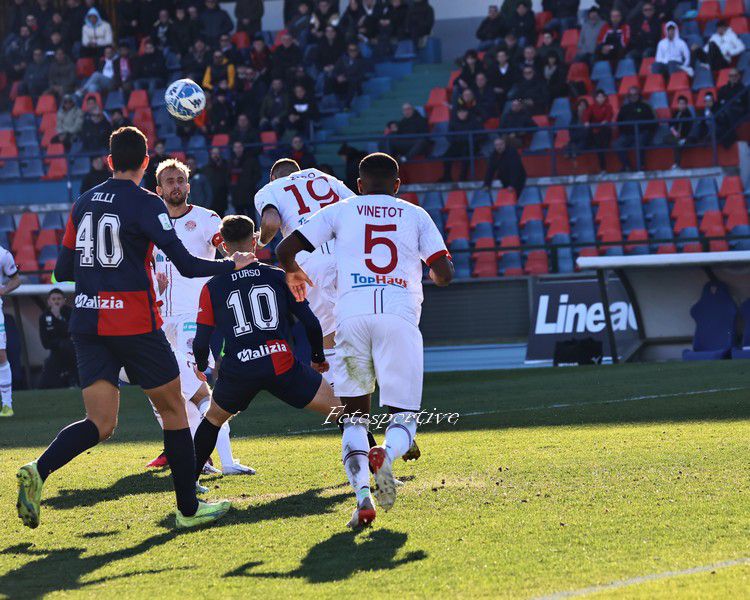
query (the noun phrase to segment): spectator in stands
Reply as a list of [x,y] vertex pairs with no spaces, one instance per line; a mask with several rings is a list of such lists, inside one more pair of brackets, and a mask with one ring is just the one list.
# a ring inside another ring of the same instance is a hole
[[718,125],[716,112],[717,108],[713,94],[709,92],[704,95],[704,108],[698,113],[695,126],[690,135],[690,141],[698,143],[710,140],[712,136],[717,134],[717,125]]
[[501,117],[500,128],[505,137],[507,143],[516,148],[520,148],[523,144],[524,139],[531,134],[529,131],[521,131],[535,128],[536,124],[521,99],[516,98],[512,100],[510,110]]
[[435,18],[433,8],[429,4],[428,0],[413,0],[408,8],[406,16],[406,29],[407,33],[414,44],[415,48],[422,48],[426,43],[427,38],[430,34],[434,25]]
[[261,34],[260,33],[254,38],[250,52],[250,66],[254,68],[264,80],[267,85],[271,64],[271,54]]
[[282,79],[276,78],[272,80],[270,88],[262,102],[260,109],[260,127],[261,131],[277,130],[277,133],[281,131],[288,111],[288,97],[286,93]]
[[501,15],[497,5],[490,5],[488,9],[488,15],[480,24],[476,32],[476,36],[480,43],[479,48],[484,50],[495,46],[500,43],[506,31],[506,25]]
[[241,54],[231,40],[231,37],[227,34],[223,34],[219,40],[219,45],[218,49],[229,62],[230,63],[236,65],[244,61]]
[[574,159],[589,147],[589,132],[586,126],[586,118],[587,112],[590,107],[588,101],[584,98],[580,98],[576,104],[576,109],[573,113],[569,128],[569,142],[566,151],[566,155],[570,158]]
[[728,121],[735,126],[746,118],[748,109],[747,105],[748,101],[747,89],[741,80],[741,75],[739,71],[736,67],[732,67],[729,72],[728,77],[728,83],[719,89],[718,94],[718,99],[719,107],[726,116]]
[[303,85],[298,84],[294,87],[290,101],[289,111],[287,115],[286,129],[290,130],[304,136],[309,136],[311,132],[311,123],[317,119],[319,115],[314,95],[309,92]]
[[453,135],[448,138],[450,146],[443,156],[444,161],[444,170],[441,182],[447,183],[452,181],[452,170],[454,161],[460,164],[458,181],[465,181],[468,176],[469,165],[472,157],[476,157],[476,152],[481,140],[481,136],[475,134],[470,136],[468,132],[475,132],[482,129],[482,125],[478,118],[465,107],[459,107],[452,116],[449,125],[449,131],[458,135]]
[[522,59],[522,51],[515,33],[510,31],[505,35],[503,44],[500,47],[506,51],[509,63],[514,66]]
[[181,61],[181,67],[186,76],[196,81],[202,81],[206,71],[209,66],[211,58],[210,52],[203,39],[199,38],[194,43],[188,52],[183,55]]
[[348,188],[352,190],[357,190],[357,181],[359,177],[359,163],[368,153],[348,145],[346,142],[338,148],[337,155],[343,159],[345,163],[345,182]]
[[[240,142],[243,146],[247,146],[259,143],[260,140],[258,132],[254,129],[247,114],[240,113],[237,118],[237,122],[230,135],[230,142]],[[257,149],[253,151],[257,152]]]
[[253,197],[258,188],[258,183],[261,177],[261,171],[256,154],[246,151],[241,142],[237,141],[232,144],[232,152],[229,164],[230,170],[230,185],[233,207],[237,213],[253,217]]
[[211,189],[212,202],[210,208],[222,216],[227,212],[228,200],[230,173],[228,163],[223,157],[220,148],[216,147],[212,147],[210,151],[210,155],[208,164],[203,171],[207,179]]
[[487,75],[482,71],[476,75],[475,83],[472,89],[476,100],[478,111],[483,121],[492,118],[498,117],[500,114],[497,107],[497,101],[495,93],[488,81]]
[[111,128],[102,111],[98,104],[94,103],[84,118],[83,125],[79,136],[82,143],[82,149],[86,152],[104,152],[108,145]]
[[234,89],[235,81],[235,67],[224,55],[221,50],[216,49],[213,53],[212,63],[207,67],[203,76],[202,83],[203,88],[209,90],[220,87],[221,82],[225,82],[224,89]]
[[281,43],[274,51],[272,55],[272,62],[273,76],[286,80],[293,69],[302,62],[303,55],[301,50],[296,42],[289,33],[284,33],[281,38]]
[[458,110],[459,108],[463,108],[480,120],[483,120],[483,116],[479,109],[476,97],[472,88],[467,88],[461,92],[461,93],[454,104],[454,110]]
[[167,74],[166,64],[162,53],[156,51],[155,45],[148,39],[144,45],[143,54],[135,58],[134,73],[134,83],[139,89],[149,89],[149,96],[153,96],[156,89],[165,85]]
[[553,36],[552,31],[544,31],[542,34],[542,43],[536,53],[542,66],[547,64],[547,57],[551,54],[555,54],[557,58],[557,64],[563,64],[564,60],[564,54],[562,49]]
[[349,0],[347,6],[342,15],[337,27],[341,34],[345,40],[353,40],[358,38],[360,27],[366,16],[361,0]]
[[522,79],[522,77],[524,68],[528,66],[532,68],[535,75],[540,75],[543,65],[535,47],[528,44],[523,50],[521,58],[518,65],[518,72]]
[[501,48],[496,54],[496,61],[488,73],[489,82],[495,94],[498,114],[502,114],[504,109],[507,96],[514,84],[516,79],[516,73],[514,67],[510,64],[507,50]]
[[693,77],[693,70],[690,66],[691,54],[686,42],[679,36],[679,29],[677,25],[673,20],[666,24],[666,34],[659,42],[656,48],[655,62],[652,65],[652,72],[666,76],[671,74],[680,70],[687,72],[689,76]]
[[245,114],[249,116],[253,123],[257,123],[260,118],[260,111],[261,105],[268,91],[267,87],[257,71],[251,67],[240,65],[237,70],[237,79],[235,87],[235,107],[238,114]]
[[305,2],[301,2],[297,7],[297,12],[291,22],[288,23],[287,30],[299,43],[301,47],[305,47],[307,43],[310,32],[311,18],[310,13],[311,9],[310,5]]
[[327,26],[331,25],[335,27],[338,23],[340,19],[338,7],[338,2],[332,2],[329,0],[319,0],[309,20],[310,26],[310,33],[317,39],[321,39],[324,35],[325,30]]
[[655,49],[660,41],[662,30],[661,23],[658,17],[655,13],[655,6],[649,1],[642,3],[641,14],[635,17],[631,22],[631,42],[629,55],[633,58],[638,59],[654,56]]
[[578,23],[578,13],[580,0],[542,0],[542,6],[543,10],[552,13],[553,17],[545,27],[545,29],[558,32],[558,34],[563,31],[577,27]]
[[483,184],[484,188],[490,190],[493,179],[498,179],[503,188],[511,188],[515,190],[517,196],[521,194],[525,185],[527,174],[520,157],[516,149],[507,143],[503,137],[496,137],[493,142],[493,150],[489,157],[488,164]]
[[66,0],[66,8],[63,14],[64,21],[70,25],[70,36],[69,40],[71,44],[82,41],[82,26],[86,19],[89,8],[83,4],[80,0]]
[[33,52],[31,61],[26,68],[23,79],[23,84],[22,89],[25,94],[30,95],[35,98],[42,94],[48,88],[49,72],[49,65],[46,59],[44,52],[41,48],[36,48]]
[[529,5],[524,2],[520,2],[516,7],[515,11],[508,21],[508,27],[514,34],[518,40],[519,45],[522,47],[536,43],[536,31],[535,16]]
[[677,106],[672,115],[672,119],[669,124],[670,133],[665,142],[675,145],[674,156],[675,163],[672,168],[679,168],[681,160],[682,149],[689,139],[691,133],[695,124],[694,115],[686,97],[684,95],[680,95],[677,102]]
[[606,172],[606,152],[609,148],[612,136],[612,128],[608,125],[614,122],[614,111],[605,92],[601,89],[597,89],[595,93],[593,104],[588,107],[584,120],[589,133],[588,140],[589,146],[597,151],[600,168],[602,172]]
[[105,46],[110,46],[113,42],[112,26],[106,21],[102,19],[99,12],[95,7],[91,7],[86,14],[86,20],[82,27],[81,38],[82,47],[80,52],[84,56],[97,57],[101,55]]
[[62,48],[58,48],[55,52],[54,59],[50,64],[48,76],[48,87],[49,93],[53,93],[58,99],[73,91],[76,83],[76,76],[75,65]]
[[156,44],[159,49],[163,50],[169,47],[169,42],[172,36],[173,21],[171,20],[169,11],[163,8],[159,12],[157,21],[153,24],[153,28],[151,38]]
[[545,114],[549,106],[549,92],[543,80],[537,76],[533,67],[527,65],[523,67],[521,80],[516,84],[510,94],[512,100],[518,99],[524,103],[532,115]]
[[264,4],[263,0],[238,0],[235,5],[235,17],[237,21],[237,30],[247,33],[250,39],[262,29],[262,18],[264,15]]
[[79,91],[81,97],[87,93],[100,93],[108,91],[116,87],[119,79],[118,74],[119,67],[118,56],[115,52],[112,46],[108,46],[104,49],[104,53],[99,62],[99,70],[94,72],[84,83]]
[[696,62],[704,66],[708,66],[713,71],[717,71],[730,66],[732,59],[741,54],[745,49],[745,45],[724,19],[720,20],[717,25],[717,30],[709,39],[708,43],[702,48],[697,45],[693,45],[693,54]]
[[113,109],[109,112],[109,119],[111,127],[113,131],[122,127],[132,126],[131,120],[124,116],[123,109],[118,107]]
[[[397,134],[404,135],[424,136],[429,133],[429,127],[426,119],[417,111],[411,103],[405,103],[402,107],[402,118],[397,125]],[[426,154],[429,146],[428,141],[426,137],[417,137],[413,138],[397,138],[389,141],[390,145],[390,152],[395,156],[399,157],[400,162],[404,163],[416,156]]]
[[318,44],[316,49],[315,62],[318,69],[329,76],[332,74],[335,64],[344,52],[345,48],[344,42],[334,26],[330,25],[326,27],[324,36]]
[[567,74],[567,70],[565,66],[561,64],[561,60],[557,54],[550,52],[547,56],[547,61],[543,68],[542,73],[543,79],[548,91],[549,98],[554,99],[560,97],[564,97],[568,96]]
[[212,96],[212,101],[208,113],[209,120],[208,125],[208,130],[210,135],[223,134],[229,134],[234,124],[234,110],[232,104],[229,102],[227,90],[222,87],[218,87]]
[[64,21],[61,11],[55,11],[52,15],[51,19],[44,27],[42,33],[43,38],[50,40],[55,33],[60,35],[59,41],[67,48],[71,47],[72,43],[70,33],[71,24]]
[[116,4],[116,20],[118,28],[118,35],[120,42],[126,41],[130,41],[134,44],[140,28],[139,23],[139,16],[140,12],[137,0],[119,0]]
[[651,0],[651,1],[655,8],[655,12],[661,24],[673,19],[673,10],[676,4],[673,0]]
[[459,94],[464,90],[474,86],[477,73],[484,71],[484,67],[479,60],[477,52],[472,49],[466,52],[461,66],[461,71],[455,82],[458,88],[455,93]]
[[354,98],[361,93],[362,83],[365,79],[366,65],[364,59],[361,57],[358,45],[354,43],[350,43],[347,48],[347,53],[338,60],[334,68],[332,83],[332,87],[333,91],[344,104],[345,108],[349,109]]
[[91,189],[108,179],[111,173],[107,167],[102,156],[95,156],[90,159],[91,163],[90,170],[83,178],[81,182],[81,193]]
[[3,46],[3,52],[5,59],[6,71],[8,78],[12,81],[21,80],[28,64],[31,60],[36,41],[32,38],[30,30],[26,25],[22,25],[19,30],[18,34],[11,33],[6,39]]
[[[642,100],[638,87],[631,87],[628,91],[628,101],[620,109],[617,120],[620,136],[613,144],[616,149],[624,170],[629,171],[633,170],[628,154],[630,149],[635,148],[638,153],[640,168],[644,166],[645,147],[649,146],[657,126],[656,117],[652,107]],[[636,122],[644,122],[636,124],[630,124]]]
[[299,85],[305,88],[309,93],[314,94],[316,82],[313,78],[308,75],[303,64],[298,64],[291,73],[289,88],[293,90],[295,86]]
[[134,63],[131,57],[131,51],[129,46],[121,43],[118,50],[118,55],[115,62],[115,88],[119,87],[124,93],[130,93],[133,87],[134,69]]
[[48,38],[44,47],[45,51],[48,56],[54,56],[54,53],[59,49],[66,51],[69,45],[64,42],[63,38],[61,33],[57,31],[53,31]]
[[56,124],[57,135],[52,140],[64,144],[66,150],[69,149],[73,141],[78,135],[83,127],[84,117],[83,113],[81,109],[74,100],[73,95],[67,94],[63,98],[57,113]]
[[379,25],[382,43],[389,42],[396,42],[407,38],[406,22],[407,22],[408,7],[404,0],[390,0],[389,2],[385,2],[380,16]]
[[175,9],[175,14],[174,19],[169,31],[168,46],[170,50],[181,58],[193,44],[199,34],[199,30],[191,23],[183,6],[179,5]]
[[47,309],[39,316],[39,333],[42,346],[51,352],[44,363],[39,386],[42,389],[47,389],[69,387],[77,384],[77,375],[76,356],[69,330],[69,323],[72,312],[72,307],[66,305],[64,293],[58,288],[53,288],[49,293],[47,299]]
[[191,30],[194,34],[194,40],[197,39],[203,35],[203,24],[200,18],[200,14],[196,5],[191,3],[187,5],[188,20]]
[[290,157],[297,161],[301,169],[313,168],[317,166],[317,161],[306,145],[304,140],[301,136],[297,135],[291,139],[291,153]]
[[139,38],[148,37],[151,33],[152,28],[158,17],[159,11],[163,3],[159,0],[139,0],[139,15],[138,19],[139,29]]
[[205,7],[200,16],[200,21],[202,26],[201,33],[204,38],[210,47],[217,47],[220,36],[231,32],[233,28],[233,24],[228,13],[219,7],[217,0],[205,0]]
[[189,198],[191,203],[205,208],[210,208],[213,204],[213,198],[211,185],[208,178],[198,166],[194,156],[188,155],[186,158],[187,164],[190,170],[190,196]]
[[154,150],[150,157],[149,164],[144,175],[142,183],[142,187],[155,193],[157,183],[156,178],[156,173],[159,163],[169,158],[166,152],[166,146],[164,140],[160,139],[154,143]]
[[40,27],[42,30],[51,19],[54,12],[53,8],[50,4],[50,0],[36,0],[33,10],[34,14]]
[[5,23],[7,30],[16,31],[25,23],[25,19],[29,9],[27,0],[13,0],[5,9]]
[[610,14],[610,22],[601,29],[597,42],[596,56],[600,60],[607,60],[614,65],[624,56],[630,48],[630,38],[631,34],[629,25],[623,22],[622,13],[617,9],[613,9]]
[[362,8],[364,12],[364,17],[361,22],[359,29],[359,39],[364,42],[368,43],[373,46],[377,47],[379,30],[379,20],[382,13],[382,5],[375,0],[362,0]]

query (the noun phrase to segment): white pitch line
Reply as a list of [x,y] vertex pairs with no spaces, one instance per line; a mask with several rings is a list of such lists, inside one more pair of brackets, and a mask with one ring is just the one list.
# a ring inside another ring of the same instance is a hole
[[[689,391],[676,393],[647,395],[636,396],[610,400],[594,401],[574,403],[558,403],[550,405],[540,405],[528,407],[513,407],[501,409],[485,411],[479,411],[460,413],[461,417],[492,415],[493,414],[502,414],[510,412],[520,412],[537,411],[585,406],[616,404],[654,399],[711,394],[725,392],[745,390],[750,388],[746,387],[732,387],[728,388],[712,388],[704,390]],[[317,428],[307,429],[286,432],[282,435],[301,435],[311,433],[320,433],[327,430],[333,430],[333,427],[321,427]]]
[[607,591],[659,580],[682,576],[714,571],[718,569],[744,565],[750,565],[750,558],[747,557],[738,559],[723,561],[710,565],[700,566],[682,570],[670,571],[660,573],[656,573],[589,587],[576,590],[572,590],[555,593],[551,595],[539,597],[535,600],[559,600],[567,598],[576,597]]

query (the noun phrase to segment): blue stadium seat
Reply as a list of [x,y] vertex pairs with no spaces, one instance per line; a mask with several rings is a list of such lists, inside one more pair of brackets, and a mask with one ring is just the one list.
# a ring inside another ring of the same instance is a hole
[[471,241],[474,242],[478,239],[483,238],[494,238],[493,225],[490,223],[478,223],[474,229],[471,233]]
[[23,178],[28,179],[38,179],[44,175],[44,171],[41,159],[31,159],[29,160],[21,161],[21,170]]
[[539,187],[533,186],[526,186],[523,190],[518,201],[519,206],[525,206],[531,204],[542,204],[542,196]]
[[696,324],[693,340],[692,349],[683,351],[683,360],[713,360],[729,358],[732,349],[737,313],[737,307],[726,285],[717,281],[705,283],[700,299],[691,309],[690,313]]
[[17,147],[28,146],[34,146],[38,147],[39,142],[38,142],[36,130],[30,130],[26,130],[16,131],[16,143]]
[[19,152],[19,158],[22,159],[40,158],[42,155],[42,151],[40,146],[35,142],[34,142],[29,145],[23,145],[18,148]]
[[642,192],[640,183],[637,181],[625,181],[622,185],[618,193],[618,199],[621,201],[632,198],[636,198],[640,201],[642,198]]
[[523,244],[528,245],[543,245],[545,242],[545,235],[543,221],[529,221],[524,227],[520,236]]
[[198,134],[192,135],[189,140],[187,145],[188,151],[201,150],[208,148],[207,147],[206,139],[203,135]]
[[499,269],[504,275],[508,269],[522,269],[522,257],[520,252],[505,252],[502,257],[500,261]]
[[[649,229],[649,235],[652,240],[657,240],[661,243],[667,243],[673,241],[673,230],[671,225],[663,225]],[[666,239],[666,242],[662,241]]]
[[550,118],[557,119],[564,115],[571,116],[572,114],[569,98],[561,97],[553,100],[549,114]]
[[609,246],[604,251],[604,256],[623,256],[624,252],[622,246]]
[[[729,241],[730,248],[734,250],[750,250],[750,238],[746,239],[738,239]],[[741,225],[735,227],[729,232],[730,236],[750,236],[750,226]]]
[[662,91],[658,91],[652,93],[648,100],[650,104],[654,110],[664,108],[669,108],[669,103],[667,93]]
[[430,36],[427,40],[426,43],[423,47],[418,49],[418,61],[422,63],[434,64],[438,64],[442,62],[442,46],[440,38]]
[[14,160],[6,160],[0,167],[0,179],[12,179],[20,177],[19,162]]
[[12,116],[10,112],[4,111],[6,112],[0,112],[0,129],[13,129],[13,121]]
[[426,210],[429,208],[443,209],[444,201],[442,193],[438,191],[429,191],[420,195],[420,205]]
[[59,247],[54,245],[47,245],[42,248],[37,258],[39,263],[42,264],[48,260],[52,260],[57,258],[59,253]]
[[442,209],[433,207],[431,208],[425,208],[426,211],[430,216],[433,221],[443,236],[445,232],[442,211]]
[[599,61],[594,63],[593,67],[591,71],[591,79],[598,82],[600,80],[606,78],[612,78],[613,76],[610,64],[608,61]]
[[469,199],[469,208],[473,209],[479,207],[492,206],[492,197],[489,191],[485,189],[479,189],[474,191],[471,195]]
[[692,90],[695,91],[714,87],[714,80],[711,72],[707,67],[696,66],[695,73],[693,79]]
[[105,111],[110,111],[119,108],[123,108],[126,104],[124,96],[120,89],[116,89],[109,92],[104,106]]
[[617,93],[617,87],[614,79],[610,76],[606,76],[597,81],[597,87],[602,89],[607,96],[612,95]]
[[731,354],[732,359],[750,359],[750,300],[746,300],[739,306],[739,312],[742,318],[743,324],[743,332],[739,347],[732,347]]
[[413,42],[410,40],[402,40],[397,43],[396,49],[394,53],[394,60],[401,61],[414,60],[417,56]]
[[737,68],[745,75],[747,75],[748,68],[750,65],[750,50],[745,50],[740,56],[737,63]]
[[587,207],[590,205],[592,197],[590,188],[588,184],[574,184],[568,191],[568,202],[571,206],[582,205]]
[[151,101],[150,103],[151,107],[155,109],[160,107],[165,106],[165,102],[164,97],[166,90],[165,88],[157,88],[151,96]]
[[626,76],[632,76],[637,74],[636,66],[634,61],[630,58],[623,58],[618,62],[615,74],[615,78],[619,80]]
[[364,82],[362,88],[364,93],[366,93],[378,97],[389,91],[392,86],[392,77],[374,77]]
[[696,185],[694,185],[694,197],[698,198],[717,194],[717,191],[715,179],[712,177],[705,177],[699,179]]
[[81,176],[85,175],[89,172],[90,168],[90,161],[88,157],[82,156],[77,156],[72,159],[70,166],[70,174],[73,176]]
[[500,238],[518,234],[518,222],[516,210],[513,206],[500,206],[493,213],[493,223],[496,229],[498,229],[498,237]]
[[41,219],[41,229],[64,229],[65,223],[61,216],[61,213],[57,211],[49,211],[40,213]]
[[15,119],[14,123],[14,127],[17,133],[24,130],[31,130],[36,131],[37,127],[36,119],[33,114],[22,114]]
[[375,65],[375,73],[377,77],[389,77],[393,79],[401,79],[411,74],[413,70],[413,62],[380,62]]
[[335,94],[327,94],[322,97],[319,107],[319,112],[327,114],[332,114],[336,112],[341,109],[341,104]]
[[12,215],[3,212],[0,216],[0,232],[11,232],[16,230],[15,221]]
[[696,213],[700,219],[707,211],[721,211],[718,196],[714,195],[709,195],[707,196],[696,198],[695,205]]
[[167,153],[176,152],[183,152],[183,143],[181,138],[175,134],[166,134],[161,137],[165,143],[165,149]]
[[454,265],[456,277],[461,278],[467,278],[471,277],[470,246],[468,240],[460,239],[453,241],[450,245],[450,249]]

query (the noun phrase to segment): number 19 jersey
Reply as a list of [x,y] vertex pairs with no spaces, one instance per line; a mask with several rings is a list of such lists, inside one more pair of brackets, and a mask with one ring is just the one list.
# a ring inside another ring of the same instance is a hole
[[395,314],[417,326],[421,316],[423,261],[429,265],[439,257],[449,255],[443,238],[430,216],[420,207],[387,195],[354,196],[322,209],[297,230],[314,247],[318,247],[335,238],[338,299],[336,303],[336,325],[348,317],[372,314]]

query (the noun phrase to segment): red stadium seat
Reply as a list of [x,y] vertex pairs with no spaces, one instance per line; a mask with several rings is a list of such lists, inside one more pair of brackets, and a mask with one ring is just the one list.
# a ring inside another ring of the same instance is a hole
[[517,203],[517,196],[515,190],[512,188],[503,188],[499,190],[494,203],[494,207],[507,206],[515,206]]
[[278,138],[275,131],[261,131],[260,136],[261,141],[264,145],[263,148],[265,152],[277,146],[278,142]]
[[613,182],[603,182],[598,184],[592,202],[594,204],[599,204],[605,202],[617,201],[617,193],[615,185]]
[[474,267],[472,273],[473,277],[482,278],[497,277],[498,273],[497,264],[497,258],[495,252],[486,252],[476,253],[476,257],[474,263]]
[[745,13],[745,9],[744,0],[725,0],[725,4],[724,9],[722,15],[724,19],[730,19],[743,16]]
[[742,182],[739,176],[733,175],[735,176],[725,176],[723,180],[718,193],[719,197],[725,198],[731,195],[740,194],[744,194]]
[[719,211],[706,211],[701,219],[699,231],[708,237],[719,237],[725,235],[723,214]]
[[12,110],[12,116],[16,118],[24,114],[34,114],[34,107],[32,98],[29,96],[17,96],[14,102]]
[[55,113],[57,110],[57,103],[54,95],[49,94],[42,94],[37,101],[35,112],[38,117],[47,113]]
[[549,11],[542,11],[535,14],[535,28],[537,32],[541,32],[545,27],[553,18],[553,13]]
[[518,224],[522,227],[526,225],[529,221],[543,221],[543,217],[544,217],[541,204],[529,204],[531,205],[526,205],[523,209],[521,217]]
[[449,211],[455,209],[462,209],[465,211],[468,206],[468,199],[465,191],[461,190],[453,190],[448,193],[443,208],[444,211]]
[[731,70],[731,68],[720,69],[716,81],[716,86],[719,90],[728,83],[729,79],[729,73]]
[[[643,229],[633,229],[627,237],[627,242],[648,242],[648,234],[647,230]],[[632,243],[625,246],[625,252],[633,252],[636,248],[640,247],[647,246],[647,244],[632,244]]]
[[431,90],[427,103],[426,102],[425,106],[428,110],[432,110],[435,107],[440,106],[444,106],[448,104],[448,97],[445,87],[436,87]]
[[569,222],[568,212],[566,204],[552,204],[547,210],[544,221],[545,225],[550,226],[564,222],[567,226]]
[[39,233],[35,243],[36,250],[39,251],[45,246],[49,245],[56,246],[60,244],[60,231],[53,229],[42,229]]
[[670,200],[674,200],[678,198],[686,197],[693,198],[693,192],[692,185],[689,179],[683,178],[674,180],[669,190],[667,198]]
[[469,217],[465,208],[458,207],[448,211],[445,222],[445,229],[448,231],[458,228],[469,227]]
[[573,46],[573,47],[577,46],[579,40],[580,34],[579,29],[571,28],[573,29],[568,29],[563,32],[560,44],[561,47],[566,48]]
[[750,32],[750,28],[748,25],[748,20],[745,16],[740,16],[731,19],[730,24],[731,29],[738,35],[742,34],[746,34]]
[[96,69],[96,66],[93,58],[85,57],[87,58],[79,58],[76,62],[76,75],[78,79],[85,79],[92,75]]
[[228,134],[215,134],[211,140],[211,146],[216,147],[222,147],[229,146],[230,142],[230,138]]
[[56,118],[57,116],[55,112],[50,112],[42,115],[41,122],[39,126],[39,131],[43,133],[52,130],[56,133]]
[[456,240],[461,239],[468,240],[470,235],[468,222],[458,226],[451,229],[448,234],[446,238],[446,243],[449,245]]
[[16,233],[20,234],[25,233],[29,233],[37,231],[40,229],[39,219],[37,213],[29,211],[26,211],[21,214],[18,225],[16,228]]
[[673,226],[673,230],[675,234],[679,234],[684,230],[688,228],[697,228],[697,218],[695,213],[683,213],[676,218]]
[[532,118],[536,125],[540,128],[548,128],[550,125],[549,117],[546,115],[533,115]]
[[715,0],[704,0],[700,4],[696,20],[704,26],[708,21],[721,18],[721,14],[720,3]]
[[519,236],[506,236],[501,238],[500,243],[501,250],[498,253],[498,257],[502,257],[506,252],[511,251],[516,251],[521,247],[521,242]]
[[645,82],[643,89],[643,93],[648,96],[655,92],[659,92],[666,91],[666,89],[663,76],[659,74],[651,74],[646,77]]
[[46,147],[45,154],[48,157],[61,157],[65,155],[65,148],[63,144],[59,143],[50,144]]
[[570,140],[570,134],[568,129],[562,129],[557,131],[555,135],[554,144],[555,150],[565,150],[569,146]]
[[428,121],[429,124],[432,125],[443,122],[448,122],[450,119],[450,111],[449,107],[444,105],[435,106],[431,112]]
[[49,166],[47,173],[40,178],[43,180],[58,180],[67,177],[68,172],[66,159],[62,158],[55,158],[51,159],[45,159],[45,161]]
[[639,77],[645,78],[651,74],[652,74],[651,68],[653,63],[655,62],[655,58],[651,57],[644,57],[641,62],[639,73]]
[[0,159],[6,158],[4,159],[18,158],[19,153],[17,147],[15,143],[15,138],[11,138],[8,142],[3,142],[0,146]]
[[575,62],[570,65],[568,73],[568,79],[572,81],[590,81],[590,72],[588,64],[584,62]]
[[555,185],[553,186],[549,186],[546,190],[544,198],[544,205],[562,204],[565,205],[568,199],[565,186],[559,185]]
[[419,206],[420,204],[418,195],[414,192],[405,192],[401,193],[399,197],[403,200],[408,202],[414,205]]
[[47,272],[40,275],[40,279],[42,283],[51,283],[51,276],[54,269],[56,265],[56,259],[51,259],[44,262],[41,269]]
[[493,221],[492,208],[488,206],[483,207],[479,207],[474,210],[471,217],[470,224],[471,229],[473,229],[480,223],[492,223]]
[[547,253],[543,250],[535,250],[529,252],[527,256],[526,263],[524,267],[525,272],[530,275],[540,275],[549,273],[549,267]]
[[678,71],[671,74],[667,88],[668,92],[679,92],[690,89],[690,81],[689,77],[687,73],[683,71]]
[[684,215],[690,215],[695,216],[695,206],[693,198],[689,196],[683,196],[675,199],[670,215],[672,219],[676,219]]
[[149,101],[147,92],[144,90],[133,90],[130,95],[127,105],[127,110],[132,111],[138,108],[149,107]]
[[[40,145],[45,148],[49,146],[52,142],[53,138],[55,138],[57,134],[56,127],[54,128],[49,128],[43,131],[40,129],[42,132],[42,136],[40,141]],[[54,113],[50,116],[56,116]]]
[[596,223],[613,222],[615,221],[619,223],[619,208],[616,201],[600,202],[596,210],[595,221]]
[[627,95],[628,91],[631,87],[641,88],[640,80],[637,75],[630,75],[622,78],[618,89],[618,94],[621,98]]
[[665,181],[661,179],[653,180],[653,179],[648,182],[642,201],[647,202],[657,198],[667,198],[667,191]]
[[740,194],[733,194],[726,198],[722,211],[724,215],[728,217],[732,215],[744,215],[745,219],[747,219],[748,211],[746,200],[744,195]]
[[248,33],[244,31],[238,31],[233,34],[231,38],[232,42],[238,50],[248,49],[251,45],[251,41]]

